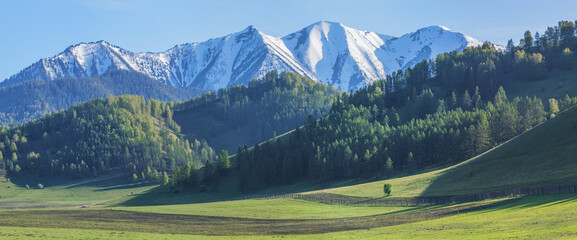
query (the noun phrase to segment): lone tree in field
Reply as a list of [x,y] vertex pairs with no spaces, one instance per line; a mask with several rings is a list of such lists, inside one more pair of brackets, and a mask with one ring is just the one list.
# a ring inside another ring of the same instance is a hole
[[392,192],[392,185],[387,183],[385,183],[384,186],[383,190],[386,198],[386,196],[387,196],[391,196],[390,195]]

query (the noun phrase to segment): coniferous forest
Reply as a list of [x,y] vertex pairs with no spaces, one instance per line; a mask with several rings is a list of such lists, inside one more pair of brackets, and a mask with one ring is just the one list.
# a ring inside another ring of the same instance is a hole
[[134,174],[153,182],[161,182],[162,173],[170,173],[179,166],[188,165],[196,167],[215,158],[215,152],[205,142],[196,140],[189,141],[179,136],[180,127],[172,119],[173,112],[171,104],[151,99],[147,101],[141,96],[124,95],[115,97],[101,98],[82,103],[67,110],[53,113],[14,128],[5,128],[1,130],[0,150],[4,159],[2,168],[10,175],[64,176],[70,178],[89,177],[116,171],[125,174]]
[[[210,92],[186,102],[175,104],[175,120],[183,129],[183,133],[189,133],[199,139],[205,139],[210,143],[217,144],[232,153],[239,145],[259,143],[272,138],[275,134],[279,135],[304,124],[310,114],[315,118],[320,118],[328,113],[334,100],[341,94],[339,90],[316,82],[312,80],[294,73],[271,71],[263,78],[259,80],[254,79],[247,86],[239,85],[220,90],[216,93]],[[191,120],[199,119],[207,119],[200,124],[190,124]],[[227,131],[233,131],[237,129],[245,129],[234,136]],[[219,144],[221,142],[231,142],[227,144]],[[216,126],[215,121],[221,127]]]
[[391,176],[398,171],[411,171],[457,163],[479,154],[528,130],[563,111],[577,104],[577,98],[566,95],[563,99],[542,99],[532,96],[509,98],[502,86],[507,81],[538,81],[546,77],[548,73],[556,69],[573,69],[577,66],[575,28],[573,22],[561,21],[557,26],[549,28],[543,35],[536,33],[536,41],[528,30],[517,47],[511,41],[505,52],[499,51],[489,44],[474,48],[468,48],[461,52],[456,51],[440,55],[435,59],[421,62],[412,68],[394,73],[385,80],[378,81],[354,93],[340,95],[335,101],[328,115],[317,119],[311,115],[302,128],[298,128],[284,139],[276,139],[260,144],[239,147],[234,167],[239,173],[239,189],[249,191],[281,184],[287,184],[303,181],[326,183],[353,178],[374,178]]
[[[382,178],[404,171],[413,171],[461,162],[525,132],[577,103],[577,98],[543,99],[531,96],[509,98],[503,86],[508,81],[539,81],[556,69],[573,69],[577,66],[575,24],[564,20],[542,34],[526,31],[518,46],[510,41],[506,51],[498,51],[491,43],[443,54],[405,70],[392,73],[387,79],[378,81],[353,93],[343,93],[296,74],[271,72],[262,79],[253,81],[247,86],[242,85],[207,93],[185,102],[166,102],[130,95],[95,99],[23,124],[0,130],[0,157],[3,171],[9,175],[62,176],[72,178],[92,176],[117,171],[146,181],[167,183],[168,176],[172,176],[172,184],[186,183],[191,187],[214,184],[234,171],[238,173],[238,187],[244,192],[271,186],[307,181],[323,184],[353,178]],[[201,129],[189,126],[185,118],[208,117],[232,128],[246,127],[247,137],[235,141],[236,156],[229,158],[235,151],[214,149],[204,140],[222,133],[217,130],[197,134]],[[280,137],[276,135],[292,130],[290,134]]]

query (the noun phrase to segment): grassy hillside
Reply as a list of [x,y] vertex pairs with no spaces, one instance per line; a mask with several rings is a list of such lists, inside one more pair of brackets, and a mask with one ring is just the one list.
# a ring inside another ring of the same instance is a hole
[[507,80],[505,81],[503,86],[510,97],[515,97],[536,96],[545,102],[551,98],[562,99],[567,94],[570,96],[577,96],[577,69],[573,70],[567,70],[555,69],[549,73],[545,79],[534,81],[522,81],[511,75],[506,76]]
[[577,134],[572,134],[577,132],[577,108],[572,108],[562,114],[502,145],[468,161],[446,168],[415,175],[326,190],[321,191],[326,192],[354,196],[378,197],[382,195],[381,188],[383,183],[391,183],[393,187],[393,196],[403,197],[457,195],[480,193],[547,185],[577,182],[577,174],[574,170],[577,166],[574,160],[577,156]]
[[454,167],[436,179],[428,186],[423,195],[448,195],[489,192],[514,188],[519,188],[552,184],[577,182],[576,162],[577,154],[577,108],[573,108],[553,119],[482,156],[465,164]]

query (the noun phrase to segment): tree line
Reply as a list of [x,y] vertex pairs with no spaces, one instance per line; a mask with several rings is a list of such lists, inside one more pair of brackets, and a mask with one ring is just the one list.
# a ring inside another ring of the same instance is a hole
[[536,32],[534,37],[528,29],[517,45],[510,39],[505,52],[498,49],[493,45],[486,43],[479,47],[468,47],[461,52],[456,51],[440,54],[434,59],[423,61],[408,69],[395,72],[388,76],[386,81],[381,81],[363,91],[373,91],[377,87],[388,96],[387,101],[390,105],[395,106],[403,105],[408,97],[413,98],[420,94],[423,89],[429,88],[447,97],[454,91],[459,95],[467,91],[472,94],[477,88],[482,99],[486,101],[491,100],[499,88],[507,81],[515,80],[520,81],[536,81],[546,78],[551,70],[558,69],[570,70],[577,68],[577,55],[573,52],[577,51],[577,32],[575,27],[577,21],[560,21],[556,26],[550,27],[542,34]]

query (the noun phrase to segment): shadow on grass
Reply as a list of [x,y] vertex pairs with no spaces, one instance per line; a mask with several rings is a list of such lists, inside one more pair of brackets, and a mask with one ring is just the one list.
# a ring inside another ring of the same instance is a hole
[[93,179],[89,179],[66,187],[66,189],[69,189],[81,187],[97,187],[101,188],[112,187],[120,185],[125,185],[129,183],[130,182],[123,177],[111,177],[113,178]]
[[24,187],[28,184],[30,188],[36,188],[37,184],[41,184],[46,187],[53,186],[64,186],[76,182],[83,181],[80,179],[68,179],[61,177],[49,177],[27,176],[9,176],[10,182],[11,182],[19,187]]
[[10,176],[9,178],[11,182],[20,187],[28,185],[32,188],[36,188],[37,184],[41,184],[46,187],[57,186],[61,186],[67,189],[71,189],[81,187],[97,187],[101,188],[108,187],[114,187],[114,186],[130,184],[130,180],[126,177],[118,172],[112,172],[107,174],[96,177],[80,178],[69,178],[62,176],[43,176],[41,177],[33,175]]
[[125,201],[112,205],[115,206],[120,206],[124,207],[129,206],[150,206],[165,205],[184,204],[203,203],[223,201],[228,201],[237,199],[239,195],[227,192],[218,192],[211,190],[200,192],[198,188],[193,188],[193,189],[178,187],[180,188],[171,188],[164,186],[159,186],[136,195]]
[[229,184],[238,182],[236,173],[221,180],[221,183],[216,186],[211,186],[207,187],[202,190],[198,187],[194,188],[188,188],[180,186],[174,188],[165,187],[161,186],[141,193],[126,201],[116,204],[116,206],[147,206],[179,204],[204,203],[222,201],[226,201],[250,198],[254,196],[273,196],[314,191],[332,188],[343,187],[401,177],[442,169],[447,166],[436,166],[436,167],[416,172],[402,172],[390,176],[378,178],[363,178],[340,181],[328,184],[311,183],[305,181],[290,185],[269,187],[256,191],[244,193],[239,191],[237,184]]
[[110,187],[93,190],[96,192],[99,192],[112,190],[131,189],[139,188],[145,186],[152,186],[156,184],[127,184],[123,185],[114,185]]
[[431,182],[421,196],[444,196],[478,194],[506,191],[513,189],[528,189],[576,182],[577,172],[571,170],[577,166],[574,160],[577,156],[577,151],[573,150],[577,148],[577,137],[574,133],[577,125],[577,108],[572,108],[552,119],[471,160],[448,170]]
[[93,210],[89,211],[75,210],[30,211],[26,214],[12,211],[0,211],[0,226],[19,226],[20,222],[26,221],[28,227],[99,229],[121,231],[149,232],[153,233],[207,235],[223,236],[248,235],[277,235],[300,234],[319,234],[333,232],[378,228],[441,218],[467,212],[472,212],[495,207],[501,204],[507,204],[515,199],[496,202],[475,203],[436,209],[428,209],[411,212],[400,212],[392,214],[384,214],[369,216],[328,219],[262,219],[171,214],[152,213],[112,210]]
[[470,213],[475,215],[484,214],[489,214],[493,212],[506,211],[512,211],[523,210],[549,207],[562,204],[577,203],[577,194],[557,194],[534,196],[525,196],[516,198],[512,198],[511,201],[507,202],[503,204],[497,205],[490,208],[483,209],[483,211],[478,211]]

